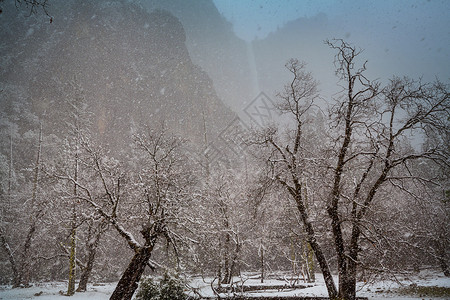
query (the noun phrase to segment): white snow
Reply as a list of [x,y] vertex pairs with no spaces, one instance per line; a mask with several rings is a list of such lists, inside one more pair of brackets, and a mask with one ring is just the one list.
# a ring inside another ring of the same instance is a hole
[[[69,297],[62,295],[67,289],[67,282],[53,282],[49,283],[38,283],[29,288],[21,288],[13,289],[9,286],[0,286],[0,300],[30,299],[49,300],[61,300],[65,299],[78,300],[84,299],[95,300],[104,300],[108,299],[114,290],[116,283],[94,284],[88,285],[88,291],[83,293],[77,293],[73,296]],[[394,299],[409,300],[424,299],[421,297],[410,297],[397,295],[391,291],[401,286],[398,282],[389,280],[368,284],[359,283],[357,295],[363,297],[367,297],[372,300],[385,299]],[[272,290],[253,292],[251,296],[309,296],[328,297],[322,274],[316,274],[316,283],[305,283],[301,282],[298,284],[312,286],[302,289],[292,289],[287,286],[281,290]],[[422,286],[431,286],[450,287],[450,279],[440,274],[432,272],[422,272],[412,278],[399,278],[402,285],[407,286],[413,283]],[[241,278],[237,277],[234,278],[235,286],[238,286],[238,282],[243,280],[246,286],[277,285],[277,286],[286,284],[287,282],[283,280],[271,279],[264,280],[263,284],[260,283],[260,279],[255,276],[246,275]],[[214,293],[211,289],[210,284],[212,278],[206,278],[196,277],[191,280],[190,285],[195,288],[203,297],[214,297]],[[426,299],[434,299],[427,296]],[[337,285],[337,277],[335,281]]]
[[60,300],[64,299],[79,300],[87,299],[92,300],[108,300],[114,289],[117,283],[110,283],[98,285],[89,284],[87,292],[81,293],[75,293],[75,295],[68,297],[61,294],[67,291],[67,283],[63,282],[53,282],[51,283],[38,283],[29,288],[19,288],[13,289],[9,286],[0,286],[0,299],[3,300],[36,299],[43,300],[54,300],[58,299]]

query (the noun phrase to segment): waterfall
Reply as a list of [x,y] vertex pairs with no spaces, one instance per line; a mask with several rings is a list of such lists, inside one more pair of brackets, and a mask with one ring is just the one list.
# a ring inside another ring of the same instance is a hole
[[[246,43],[247,47],[247,56],[249,64],[250,75],[251,83],[250,96],[255,97],[261,92],[258,79],[256,65],[255,57],[253,49],[253,45],[252,42],[247,41]],[[250,100],[252,99],[247,99]]]

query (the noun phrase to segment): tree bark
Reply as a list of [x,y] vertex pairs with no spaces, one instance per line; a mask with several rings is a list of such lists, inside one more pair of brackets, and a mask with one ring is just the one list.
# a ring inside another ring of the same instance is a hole
[[75,292],[76,267],[76,229],[77,231],[76,225],[76,221],[77,217],[76,212],[75,200],[72,201],[74,201],[72,209],[71,231],[70,236],[70,241],[69,264],[69,273],[67,296],[72,296]]
[[120,279],[113,293],[110,298],[110,300],[131,300],[134,293],[138,287],[138,283],[140,279],[151,256],[154,245],[152,242],[152,245],[138,249],[135,254],[127,268]]
[[21,285],[25,286],[29,286],[30,276],[30,251],[31,245],[36,229],[36,224],[42,210],[35,211],[36,207],[37,195],[39,184],[39,176],[41,164],[42,138],[42,124],[40,124],[38,143],[38,149],[34,171],[33,186],[31,204],[31,208],[33,212],[30,218],[30,226],[26,238],[21,256],[21,265],[20,270],[18,274],[18,281],[16,287]]
[[330,299],[334,299],[337,298],[338,294],[328,263],[323,253],[321,248],[316,239],[316,235],[313,226],[310,221],[307,215],[305,207],[301,198],[301,192],[290,189],[291,194],[295,198],[297,205],[298,210],[300,213],[305,230],[307,234],[307,240],[315,254],[317,260],[322,272],[327,289]]
[[265,271],[264,264],[265,266],[264,255],[264,248],[261,242],[260,249],[260,255],[261,271],[261,283],[264,283]]
[[[99,231],[95,237],[95,240],[92,242],[88,242],[88,257],[85,268],[83,269],[80,277],[80,281],[78,285],[77,292],[85,292],[87,289],[87,284],[92,271],[95,259],[97,249],[101,236],[103,232],[102,228],[100,228]],[[102,226],[101,224],[100,227]]]
[[12,249],[10,248],[9,243],[8,243],[4,234],[3,229],[0,228],[0,241],[2,246],[5,250],[7,252],[8,258],[10,262],[13,275],[13,286],[18,286],[20,283],[19,275],[17,269],[17,264],[16,264]]
[[240,253],[240,244],[239,237],[240,236],[236,235],[236,244],[235,251],[233,257],[231,261],[230,272],[231,276],[240,276],[241,272],[240,271],[240,265],[238,261]]
[[450,277],[450,268],[446,259],[446,247],[445,243],[439,242],[445,240],[445,239],[441,234],[440,239],[440,241],[438,241],[437,250],[438,261],[440,266],[443,273],[446,277]]
[[224,258],[223,256],[224,262],[224,277],[222,281],[223,284],[229,284],[231,281],[230,262],[230,235],[227,231],[225,234],[224,254]]
[[[76,267],[76,249],[77,245],[76,241],[77,227],[77,215],[76,206],[77,188],[77,184],[75,183],[73,192],[74,192],[74,198],[72,202],[72,216],[71,225],[70,244],[69,267],[69,273],[68,288],[67,295],[72,296],[75,292]],[[74,178],[75,182],[79,179],[78,178],[78,143],[79,135],[76,140],[75,159],[74,174]]]

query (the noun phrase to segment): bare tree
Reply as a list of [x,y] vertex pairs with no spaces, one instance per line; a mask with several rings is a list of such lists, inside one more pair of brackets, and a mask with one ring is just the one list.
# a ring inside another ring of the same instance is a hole
[[381,189],[395,182],[415,179],[409,168],[410,163],[418,159],[443,159],[437,146],[418,151],[413,148],[402,148],[401,143],[412,135],[426,134],[425,128],[434,128],[434,130],[448,130],[449,99],[447,87],[441,83],[426,84],[408,79],[393,78],[385,88],[381,88],[380,83],[365,78],[366,62],[358,62],[361,51],[340,39],[326,43],[337,52],[335,57],[336,73],[342,83],[343,92],[330,110],[330,131],[332,139],[326,143],[330,156],[327,163],[328,176],[325,177],[325,188],[327,192],[322,199],[327,204],[320,209],[325,210],[329,220],[326,231],[331,232],[337,260],[339,283],[337,288],[331,275],[330,265],[324,254],[324,245],[318,242],[318,227],[307,208],[304,190],[307,176],[321,159],[307,150],[307,142],[303,137],[307,116],[311,111],[314,101],[318,96],[315,82],[309,73],[304,71],[304,65],[295,60],[288,61],[287,68],[295,77],[279,97],[280,101],[279,109],[293,118],[292,128],[282,137],[276,128],[265,129],[257,143],[267,146],[271,151],[267,161],[271,171],[269,175],[289,192],[297,207],[309,242],[324,276],[330,299],[352,299],[356,298],[356,275],[360,261],[361,241],[371,240],[367,216]]
[[313,106],[314,101],[318,99],[317,83],[312,77],[312,75],[304,70],[305,64],[293,59],[286,64],[286,68],[292,73],[293,79],[290,84],[285,86],[284,92],[279,94],[280,102],[278,106],[281,112],[288,114],[293,118],[294,127],[285,134],[285,138],[278,136],[276,128],[269,128],[262,132],[255,144],[265,145],[271,149],[267,162],[270,168],[269,176],[284,187],[295,202],[303,224],[307,237],[307,241],[313,250],[324,277],[329,295],[333,298],[337,297],[337,292],[328,262],[318,241],[316,232],[311,219],[308,214],[307,205],[304,198],[305,178],[305,171],[302,164],[303,160],[303,148],[301,144],[302,140],[303,128],[308,113]]
[[[53,19],[50,15],[48,11],[48,5],[47,0],[14,0],[15,5],[17,9],[20,8],[25,7],[25,9],[29,11],[29,17],[30,15],[38,13],[39,10],[42,10],[50,19],[50,23],[52,23]],[[3,10],[0,6],[0,14],[1,12],[2,14]],[[3,1],[5,0],[0,0],[0,5]]]
[[[186,240],[182,233],[183,216],[187,203],[192,196],[189,190],[193,185],[195,179],[185,165],[185,158],[180,149],[182,142],[179,138],[166,136],[165,131],[151,132],[147,135],[135,135],[135,144],[139,156],[136,161],[140,171],[120,171],[119,164],[116,160],[107,158],[101,151],[93,149],[88,141],[83,141],[82,146],[84,151],[88,153],[88,161],[83,162],[94,171],[94,178],[87,179],[79,178],[75,180],[74,176],[66,175],[60,177],[77,185],[78,189],[77,198],[87,203],[116,230],[134,252],[134,255],[119,281],[110,299],[131,299],[137,287],[139,281],[149,261],[158,240],[163,238],[177,254],[178,244]],[[133,231],[140,231],[140,240],[134,237]],[[93,179],[97,182],[98,186],[92,185]],[[128,231],[125,226],[131,227]]]

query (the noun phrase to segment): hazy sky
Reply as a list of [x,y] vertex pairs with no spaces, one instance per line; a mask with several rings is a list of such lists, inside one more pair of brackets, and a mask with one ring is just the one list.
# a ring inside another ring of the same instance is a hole
[[218,9],[226,19],[232,23],[236,34],[241,38],[248,41],[258,38],[263,38],[287,22],[300,18],[311,18],[320,13],[326,14],[328,22],[327,27],[330,32],[324,32],[322,39],[337,37],[346,39],[359,47],[367,50],[367,57],[378,64],[386,64],[387,69],[394,61],[399,70],[392,70],[391,74],[406,74],[413,77],[424,75],[428,80],[432,80],[435,75],[444,80],[450,79],[450,0],[340,0],[214,0]]
[[400,24],[423,31],[437,31],[446,33],[447,43],[449,39],[450,17],[450,0],[423,0],[419,1],[407,0],[289,0],[213,0],[220,12],[232,23],[237,35],[246,40],[251,40],[256,37],[263,38],[270,32],[276,30],[278,26],[282,26],[287,22],[302,17],[311,17],[323,12],[333,21],[339,21],[349,27],[356,29],[361,26],[375,30],[371,25],[382,25],[387,28]]

